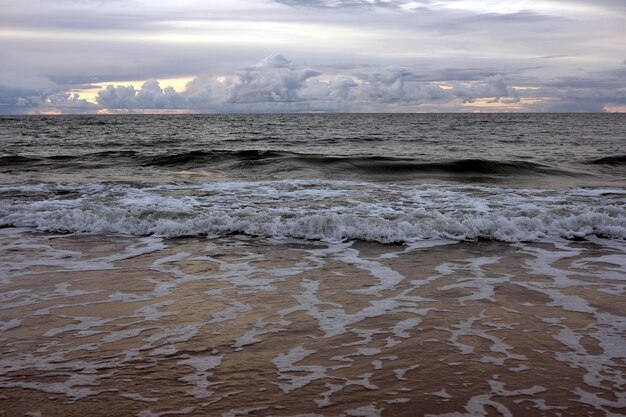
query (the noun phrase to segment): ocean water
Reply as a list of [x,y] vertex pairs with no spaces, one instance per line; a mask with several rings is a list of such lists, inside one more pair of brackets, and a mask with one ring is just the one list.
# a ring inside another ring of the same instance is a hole
[[626,407],[626,116],[617,114],[476,114],[306,115],[233,115],[0,117],[0,415],[89,416],[304,416],[309,417],[546,415],[551,416],[619,416]]
[[613,238],[625,238],[626,118],[618,114],[560,115],[400,115],[111,116],[17,117],[0,119],[0,182],[0,225],[58,232],[115,233],[172,237],[201,235],[220,236],[236,233],[265,237],[331,240],[358,239],[385,242],[409,242],[434,238],[530,241],[546,237],[584,238],[587,234]]

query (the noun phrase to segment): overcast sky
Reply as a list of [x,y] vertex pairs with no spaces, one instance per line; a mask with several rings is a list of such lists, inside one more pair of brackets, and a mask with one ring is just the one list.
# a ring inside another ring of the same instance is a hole
[[177,112],[341,112],[572,111],[626,111],[626,0],[283,0],[185,0],[167,1],[125,0],[0,0],[0,114],[36,113]]

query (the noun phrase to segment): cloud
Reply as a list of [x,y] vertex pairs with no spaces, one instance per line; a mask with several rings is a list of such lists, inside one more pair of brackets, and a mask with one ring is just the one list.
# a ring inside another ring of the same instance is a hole
[[503,75],[499,74],[474,80],[461,82],[432,82],[423,80],[423,75],[408,68],[395,68],[391,67],[382,71],[362,72],[355,76],[357,83],[351,78],[341,77],[329,85],[330,91],[329,97],[339,97],[344,100],[351,100],[351,110],[376,109],[383,111],[391,104],[409,106],[417,106],[427,103],[432,104],[445,103],[459,98],[464,103],[471,103],[479,99],[488,99],[492,102],[503,102],[502,98],[507,98],[506,103],[512,103],[520,100],[514,89],[509,86]]
[[381,8],[398,9],[408,4],[415,3],[408,0],[274,0],[279,3],[294,7],[307,7],[333,9],[342,8],[363,8],[367,9],[372,8]]
[[132,85],[127,86],[119,85],[118,86],[110,85],[106,86],[103,90],[99,91],[96,99],[98,104],[104,108],[111,109],[176,109],[185,108],[187,104],[186,98],[169,86],[162,90],[157,80],[152,79],[144,82],[140,89],[136,90]]
[[81,98],[78,93],[74,93],[59,91],[51,93],[40,95],[21,96],[16,98],[13,109],[13,113],[67,113],[73,114],[80,113],[91,113],[98,110],[98,106]]
[[473,83],[468,85],[464,84],[456,83],[452,91],[452,94],[457,97],[462,99],[464,103],[470,103],[479,98],[492,98],[491,102],[500,102],[503,97],[511,98],[508,102],[514,102],[519,101],[517,94],[507,83],[502,75],[499,74],[494,76],[490,77],[483,81]]
[[196,109],[210,109],[213,101],[213,86],[216,82],[215,78],[206,74],[197,77],[187,83],[185,90],[185,97],[189,106]]
[[230,87],[227,102],[232,103],[256,103],[279,102],[294,102],[301,101],[300,92],[307,80],[320,74],[319,72],[309,69],[298,69],[287,59],[281,55],[270,55],[253,65],[236,73],[237,79]]
[[[212,76],[207,74],[196,77],[187,84],[184,92],[177,92],[170,87],[162,88],[157,80],[148,80],[138,89],[131,85],[108,85],[98,93],[97,102],[104,109],[192,109],[202,111],[285,111],[306,110],[308,105],[302,105],[305,100],[300,94],[308,80],[321,74],[315,70],[298,68],[282,55],[270,55],[255,64],[238,71],[229,76]],[[317,95],[307,99],[318,99]],[[301,103],[296,108],[293,103]]]
[[48,111],[77,113],[96,110],[97,106],[81,98],[79,94],[66,91],[68,87],[54,82],[47,77],[10,73],[2,73],[0,77],[0,114],[11,114],[29,112]]
[[21,97],[17,100],[17,105],[20,106],[45,108],[46,109],[71,110],[92,110],[96,108],[94,104],[82,99],[78,93],[62,92],[56,92],[41,96]]
[[[465,2],[460,2],[457,0],[422,0],[418,1],[410,0],[273,0],[278,3],[294,7],[304,7],[328,9],[353,8],[371,9],[376,8],[399,9],[422,9],[427,7],[438,8],[443,8],[447,7],[456,8],[464,8],[484,10],[495,9],[497,10],[508,9],[513,9],[514,7],[529,8],[534,6],[545,7],[545,2],[540,1],[532,2],[526,2],[522,1],[514,2],[510,5],[503,5],[501,1]],[[560,3],[564,6],[581,6],[590,10],[599,8],[616,12],[622,12],[626,11],[626,4],[621,0],[554,0],[555,3]]]
[[367,74],[363,78],[364,83],[362,89],[365,96],[370,100],[383,103],[390,103],[402,101],[406,94],[405,83],[405,79],[411,76],[412,72],[408,69],[399,68],[397,69],[390,69],[383,73],[374,72]]
[[46,77],[36,76],[32,76],[24,74],[10,73],[0,73],[0,113],[9,113],[15,109],[19,102],[23,103],[24,99],[28,97],[39,97],[47,93],[53,92],[56,88],[56,84]]
[[[581,109],[585,100],[596,100],[586,88],[593,88],[599,97],[611,97],[610,91],[618,88],[607,69],[623,60],[624,18],[626,4],[623,0],[479,1],[437,0],[231,0],[224,2],[183,1],[175,3],[138,0],[4,1],[0,21],[0,59],[2,70],[19,75],[0,87],[0,112],[25,110],[19,103],[64,103],[61,99],[49,99],[51,93],[76,91],[92,83],[120,84],[125,80],[144,80],[187,77],[191,74],[206,73],[189,84],[186,91],[174,92],[152,85],[127,91],[118,87],[101,98],[103,105],[124,109],[157,108],[171,109],[188,108],[200,111],[330,111],[391,110],[400,105],[409,112],[413,106],[454,100],[476,104],[485,94],[502,104],[515,100],[516,86],[535,88],[519,96],[554,103],[571,101],[571,88],[579,91]],[[273,61],[248,65],[277,50],[294,61],[286,63],[274,56]],[[82,103],[67,98],[64,105],[81,107]],[[578,77],[577,86],[565,78]],[[503,80],[490,79],[500,73]]]
[[356,112],[415,111],[433,109],[458,111],[471,104],[473,108],[489,103],[498,105],[489,109],[524,109],[538,111],[601,111],[609,104],[617,105],[626,104],[626,71],[622,66],[576,77],[564,77],[544,81],[529,88],[514,88],[509,77],[519,77],[516,72],[502,74],[479,68],[434,70],[414,69],[410,67],[341,66],[314,68],[294,63],[282,55],[272,54],[253,64],[228,74],[217,75],[205,74],[196,77],[187,84],[184,91],[176,91],[170,87],[162,88],[158,80],[149,79],[138,88],[132,85],[108,85],[99,92],[96,98],[97,104],[88,102],[64,86],[42,77],[19,78],[16,74],[0,76],[0,113],[58,110],[65,112],[93,112],[105,109],[112,111],[188,110],[198,112],[230,113],[235,112],[307,112],[311,111],[344,112]]
[[343,100],[347,100],[350,98],[351,94],[358,86],[352,77],[342,75],[335,78],[332,82],[329,87],[330,92],[329,97],[330,99]]

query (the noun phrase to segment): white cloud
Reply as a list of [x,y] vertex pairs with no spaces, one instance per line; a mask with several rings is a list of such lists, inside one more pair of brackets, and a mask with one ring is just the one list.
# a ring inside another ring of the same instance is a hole
[[117,86],[109,85],[99,92],[97,97],[97,101],[100,106],[109,109],[177,109],[187,107],[187,102],[185,97],[178,93],[171,87],[161,88],[157,80],[152,79],[146,81],[138,91],[131,85],[127,86],[119,85]]
[[309,69],[298,69],[287,59],[281,55],[270,55],[253,65],[236,73],[237,81],[230,86],[227,102],[232,103],[256,103],[279,102],[294,102],[301,101],[300,91],[308,79],[320,75],[319,72]]
[[43,97],[43,106],[63,110],[75,110],[79,109],[86,110],[92,110],[96,108],[94,104],[82,99],[78,93],[60,92],[56,92]]
[[353,92],[358,86],[358,85],[351,76],[339,76],[334,79],[330,85],[330,98],[340,100],[348,100]]
[[210,109],[212,103],[213,97],[212,93],[214,88],[213,85],[217,82],[211,75],[202,75],[195,78],[188,83],[187,83],[185,91],[186,98],[188,103],[191,108],[202,109]]

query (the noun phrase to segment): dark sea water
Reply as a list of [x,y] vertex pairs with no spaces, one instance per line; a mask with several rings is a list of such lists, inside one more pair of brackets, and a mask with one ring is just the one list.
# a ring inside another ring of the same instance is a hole
[[516,241],[552,237],[581,238],[587,235],[624,239],[626,232],[626,116],[617,114],[355,115],[309,115],[66,116],[56,117],[0,117],[0,225],[7,227],[30,227],[48,231],[171,236],[245,234],[258,236],[340,240],[358,239],[388,242],[441,238]]

